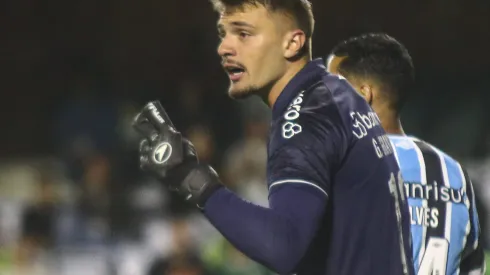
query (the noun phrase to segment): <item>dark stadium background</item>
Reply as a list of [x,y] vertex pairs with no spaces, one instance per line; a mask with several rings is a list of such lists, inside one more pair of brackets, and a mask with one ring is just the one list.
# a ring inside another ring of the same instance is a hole
[[[129,128],[130,118],[146,101],[160,99],[176,125],[194,141],[201,156],[216,166],[229,186],[258,203],[264,203],[263,149],[268,122],[268,110],[257,101],[237,102],[228,99],[226,92],[228,81],[220,67],[216,51],[218,41],[215,29],[217,16],[206,1],[186,0],[171,1],[85,0],[60,1],[7,0],[0,3],[0,130],[0,273],[20,267],[28,274],[163,274],[165,266],[173,266],[173,274],[186,271],[202,274],[201,266],[212,270],[212,274],[269,274],[228,247],[210,226],[178,199],[171,198],[155,183],[141,175],[137,168],[134,136]],[[406,132],[431,142],[461,160],[469,169],[481,201],[480,209],[483,222],[489,217],[490,203],[490,110],[490,1],[481,0],[371,1],[351,0],[335,1],[313,1],[316,23],[314,42],[314,56],[324,56],[339,40],[368,31],[384,31],[400,40],[411,52],[416,67],[417,87],[403,117]]]

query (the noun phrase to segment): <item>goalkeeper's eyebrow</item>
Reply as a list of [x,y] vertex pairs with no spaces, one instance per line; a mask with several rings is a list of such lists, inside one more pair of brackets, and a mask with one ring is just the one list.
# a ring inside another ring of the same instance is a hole
[[[229,23],[232,27],[242,28],[245,29],[252,30],[256,28],[255,26],[249,23],[242,21],[233,21]],[[226,33],[225,31],[225,27],[223,23],[218,22],[217,24],[217,28],[218,32],[220,35]]]

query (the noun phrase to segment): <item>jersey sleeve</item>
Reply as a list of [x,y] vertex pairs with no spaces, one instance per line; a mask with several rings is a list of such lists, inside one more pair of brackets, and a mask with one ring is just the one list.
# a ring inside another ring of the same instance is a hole
[[476,250],[474,250],[461,261],[460,268],[460,274],[463,275],[482,275],[486,274],[486,265],[484,252],[481,243],[478,243]]
[[300,94],[292,103],[282,116],[279,124],[273,135],[269,150],[268,173],[268,180],[270,195],[282,186],[293,184],[299,187],[310,188],[328,197],[330,187],[335,170],[340,164],[348,145],[348,137],[337,106],[327,91],[319,96]]
[[468,173],[464,170],[464,174],[467,186],[466,190],[468,198],[469,204],[470,230],[468,235],[465,249],[462,256],[460,267],[461,274],[474,275],[481,275],[485,274],[485,257],[481,241],[480,226],[478,217],[478,213],[476,207],[476,202],[474,188]]

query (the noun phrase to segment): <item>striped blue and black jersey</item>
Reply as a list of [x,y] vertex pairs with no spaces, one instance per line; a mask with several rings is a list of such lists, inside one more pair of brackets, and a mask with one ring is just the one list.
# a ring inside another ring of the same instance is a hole
[[395,149],[395,156],[399,164],[404,180],[404,187],[409,206],[410,213],[414,268],[418,275],[429,275],[433,274],[446,275],[467,274],[471,275],[484,274],[485,270],[484,256],[483,251],[479,243],[480,235],[479,222],[475,204],[475,196],[470,179],[461,164],[437,148],[425,142],[413,137],[390,135],[390,139]]

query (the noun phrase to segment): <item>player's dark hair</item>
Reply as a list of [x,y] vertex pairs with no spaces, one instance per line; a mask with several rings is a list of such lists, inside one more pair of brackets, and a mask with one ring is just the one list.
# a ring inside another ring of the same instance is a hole
[[338,44],[332,51],[333,56],[345,57],[338,66],[339,73],[347,77],[369,77],[377,80],[381,84],[392,109],[399,114],[414,84],[414,68],[411,56],[403,44],[402,44],[394,38],[384,33],[370,33],[350,38]]
[[224,12],[227,9],[242,9],[248,5],[257,6],[261,5],[270,11],[275,12],[282,12],[294,20],[300,30],[301,29],[305,34],[306,38],[306,42],[300,55],[304,55],[306,53],[311,53],[311,47],[310,42],[313,35],[314,27],[314,18],[311,3],[307,0],[210,0],[215,10],[220,13]]

